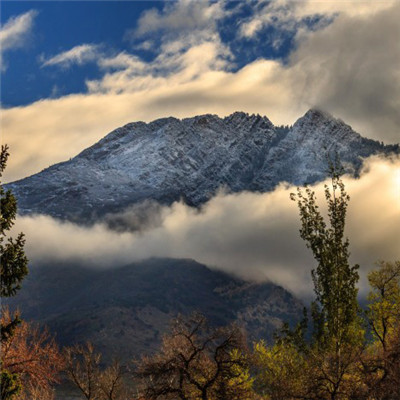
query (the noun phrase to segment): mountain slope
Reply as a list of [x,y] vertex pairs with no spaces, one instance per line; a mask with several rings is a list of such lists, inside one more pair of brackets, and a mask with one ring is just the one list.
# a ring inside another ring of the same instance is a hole
[[112,132],[99,142],[69,161],[52,166],[40,173],[8,185],[19,199],[19,212],[49,214],[58,218],[82,221],[93,221],[107,213],[118,212],[130,205],[151,199],[166,205],[181,199],[191,205],[197,206],[205,202],[221,187],[234,192],[246,190],[263,192],[271,190],[283,180],[297,185],[322,180],[326,175],[327,164],[326,157],[327,152],[337,151],[350,172],[356,173],[362,162],[362,157],[380,153],[399,152],[398,146],[385,146],[378,142],[363,138],[343,122],[317,110],[310,110],[289,129],[277,129],[267,118],[238,112],[222,119],[214,115],[206,115],[180,120],[173,118],[160,119],[148,124],[141,122],[129,124]]
[[16,299],[8,300],[21,309],[24,319],[33,320],[48,325],[51,331],[55,333],[60,344],[69,344],[90,340],[108,357],[118,355],[126,359],[153,351],[158,347],[162,334],[167,330],[169,320],[179,313],[188,314],[194,311],[199,311],[206,315],[212,324],[223,325],[236,321],[247,329],[250,340],[261,338],[271,339],[274,331],[280,327],[282,321],[297,321],[302,315],[302,303],[284,289],[271,283],[258,284],[244,281],[221,272],[211,270],[203,265],[191,260],[161,259],[150,259],[127,266],[103,270],[86,268],[75,265],[31,267],[31,272],[25,281],[22,289]]

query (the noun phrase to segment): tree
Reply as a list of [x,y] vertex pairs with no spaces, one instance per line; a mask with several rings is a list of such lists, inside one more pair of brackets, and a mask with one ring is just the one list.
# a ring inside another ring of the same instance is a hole
[[311,270],[316,299],[312,306],[312,315],[315,331],[315,338],[320,346],[329,346],[333,344],[338,354],[342,344],[353,340],[355,332],[361,325],[358,313],[359,309],[357,299],[358,290],[356,286],[359,278],[358,265],[350,266],[349,261],[349,239],[344,237],[347,208],[350,198],[345,190],[345,186],[341,178],[343,170],[337,159],[334,163],[330,161],[330,169],[331,187],[325,184],[325,196],[328,208],[328,225],[325,221],[319,209],[314,191],[306,186],[305,193],[299,187],[296,194],[291,194],[291,199],[297,202],[300,213],[301,224],[300,235],[312,252],[318,264],[316,269]]
[[308,349],[308,359],[314,373],[310,375],[313,394],[322,399],[328,398],[333,399],[342,398],[350,390],[354,392],[359,387],[355,364],[361,353],[364,333],[362,327],[357,299],[358,265],[350,266],[349,259],[349,241],[344,235],[347,209],[350,198],[346,192],[342,178],[343,170],[337,158],[334,162],[330,162],[329,168],[331,184],[325,186],[325,197],[327,204],[327,211],[328,221],[326,222],[318,206],[315,192],[308,187],[303,190],[299,187],[296,194],[291,194],[291,199],[297,202],[300,214],[301,226],[300,235],[312,252],[318,266],[311,271],[316,299],[312,304],[311,313],[313,324],[313,341]]
[[207,324],[205,317],[197,313],[186,319],[181,317],[174,320],[171,334],[164,337],[160,352],[150,357],[144,357],[138,366],[137,375],[141,380],[143,388],[143,397],[150,400],[161,399],[206,400],[214,399],[227,400],[245,400],[251,398],[251,390],[252,380],[249,373],[245,353],[245,339],[241,331],[235,326],[212,329]]
[[87,342],[85,346],[77,345],[64,349],[65,365],[65,370],[69,378],[79,390],[87,400],[95,400],[99,398],[99,393],[100,389],[99,385],[100,369],[100,364],[101,354],[95,352],[93,345]]
[[126,372],[124,368],[120,365],[118,361],[114,360],[108,368],[102,368],[101,363],[101,354],[95,351],[94,346],[89,342],[84,345],[75,345],[75,346],[64,349],[65,370],[69,379],[76,387],[84,398],[88,400],[120,400],[128,398],[129,391],[123,379]]
[[120,365],[120,364],[117,360],[113,360],[110,366],[101,372],[100,377],[100,384],[99,384],[101,393],[104,400],[117,400],[122,399],[124,400],[128,398],[130,392],[127,386],[124,381],[124,377],[126,374],[126,369]]
[[[52,385],[59,382],[58,377],[59,373],[63,367],[63,361],[57,345],[54,340],[46,330],[41,330],[37,325],[23,321],[15,328],[12,335],[3,343],[2,350],[2,366],[10,375],[18,377],[18,383],[20,386],[18,390],[18,399],[23,400],[32,400],[36,399],[45,400],[53,398],[53,392]],[[4,307],[1,320],[2,325],[8,325],[13,318],[8,309]],[[1,398],[9,398],[8,394]]]
[[372,290],[369,295],[370,304],[368,306],[367,315],[368,321],[372,331],[374,341],[368,348],[363,360],[363,368],[370,396],[375,399],[394,399],[398,394],[398,388],[400,388],[400,261],[394,262],[386,262],[382,261],[378,263],[378,269],[371,272],[368,276],[369,282]]
[[306,382],[308,364],[305,354],[299,351],[295,344],[282,340],[278,340],[273,346],[268,346],[262,341],[255,344],[253,357],[256,374],[255,385],[257,391],[272,400],[283,400],[288,399],[301,398],[307,387]]
[[368,320],[375,338],[380,344],[384,350],[388,348],[388,341],[399,328],[400,324],[400,260],[394,263],[382,261],[378,263],[378,269],[369,273],[368,278],[371,288],[372,289],[368,297],[369,303],[367,314]]
[[399,399],[400,377],[400,260],[394,263],[380,262],[379,269],[368,274],[372,290],[370,296],[367,317],[373,336],[372,344],[367,345],[357,299],[358,266],[349,266],[349,241],[344,235],[347,209],[349,198],[341,179],[342,169],[337,161],[330,166],[331,186],[325,185],[328,219],[327,223],[320,211],[315,194],[310,188],[299,189],[290,197],[298,203],[301,221],[300,235],[306,242],[318,264],[312,272],[316,298],[311,307],[312,327],[312,337],[307,341],[307,314],[293,331],[285,324],[273,347],[258,342],[254,350],[256,373],[255,388],[272,400],[291,400],[296,399],[319,400],[392,400]]
[[[17,202],[10,190],[5,191],[0,181],[0,283],[0,287],[1,297],[10,297],[15,295],[21,286],[21,282],[28,272],[27,265],[28,261],[24,251],[24,247],[25,241],[23,233],[19,234],[16,239],[10,237],[6,238],[8,232],[13,225],[16,217],[17,209]],[[21,385],[18,374],[9,371],[2,361],[1,368],[1,396],[2,400],[14,398],[21,390]],[[17,327],[21,322],[19,315],[15,314],[12,318],[2,319],[1,328],[1,347],[3,348],[13,336]],[[2,146],[0,157],[0,179],[3,175],[9,155],[8,146]]]

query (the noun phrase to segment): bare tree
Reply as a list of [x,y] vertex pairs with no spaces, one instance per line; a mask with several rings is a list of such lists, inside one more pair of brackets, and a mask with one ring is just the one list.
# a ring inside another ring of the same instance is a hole
[[100,400],[100,388],[99,384],[100,372],[100,366],[101,354],[95,352],[93,345],[88,342],[84,345],[77,345],[65,349],[65,359],[66,371],[69,378],[87,400]]
[[252,381],[248,373],[245,352],[246,348],[244,335],[237,326],[232,325],[228,327],[212,329],[208,326],[205,317],[199,314],[195,314],[188,318],[179,317],[173,321],[172,333],[164,337],[160,352],[150,357],[144,357],[138,366],[137,375],[141,380],[142,384],[143,397],[150,400],[161,399],[171,399],[192,400],[196,399],[207,400],[214,398],[230,400],[239,399],[244,400],[250,398],[251,387]]
[[101,372],[99,382],[100,390],[102,394],[102,399],[107,400],[112,400],[127,399],[129,396],[129,391],[124,381],[124,377],[128,371],[115,359],[110,366]]
[[124,379],[127,369],[120,365],[120,363],[115,359],[110,366],[106,368],[101,367],[101,354],[96,352],[93,345],[88,342],[84,345],[78,345],[65,349],[65,359],[66,371],[69,378],[87,400],[124,400],[129,398],[129,391]]

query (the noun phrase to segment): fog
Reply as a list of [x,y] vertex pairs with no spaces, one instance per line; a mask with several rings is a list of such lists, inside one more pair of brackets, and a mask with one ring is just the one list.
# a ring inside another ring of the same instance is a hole
[[[30,260],[36,264],[41,262],[54,263],[54,268],[60,261],[78,261],[92,267],[109,268],[151,257],[192,258],[213,268],[219,269],[251,280],[270,280],[283,286],[302,298],[307,298],[312,294],[311,269],[316,266],[311,253],[299,236],[300,221],[297,206],[289,197],[297,188],[283,184],[272,192],[263,194],[246,192],[232,194],[221,191],[200,209],[195,209],[179,202],[167,207],[156,206],[152,203],[126,210],[113,218],[109,216],[102,222],[90,227],[59,221],[47,216],[19,216],[13,233],[23,231],[27,237],[26,251]],[[346,234],[350,240],[351,262],[360,264],[362,278],[360,283],[362,295],[367,291],[366,274],[379,259],[391,260],[400,259],[400,159],[386,160],[374,157],[367,160],[360,179],[344,177],[346,188],[351,197],[348,213]],[[314,186],[320,205],[324,204],[323,182]]]

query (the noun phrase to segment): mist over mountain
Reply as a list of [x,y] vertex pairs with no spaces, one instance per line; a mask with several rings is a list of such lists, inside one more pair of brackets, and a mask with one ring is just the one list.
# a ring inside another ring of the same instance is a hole
[[[175,201],[182,200],[192,206],[198,206],[208,201],[221,188],[228,192],[239,192],[243,191],[264,192],[271,191],[282,181],[297,185],[322,181],[327,175],[327,154],[337,152],[348,173],[357,175],[362,165],[363,158],[376,154],[399,153],[399,145],[388,145],[362,137],[342,121],[324,112],[312,108],[291,127],[275,127],[267,117],[237,112],[224,118],[209,114],[180,120],[172,117],[157,120],[150,123],[138,122],[128,124],[113,131],[104,138],[69,161],[54,165],[35,175],[7,185],[17,195],[20,214],[44,214],[81,223],[92,222],[123,210],[133,205],[144,205],[138,214],[150,207],[157,208],[157,204],[169,205]],[[141,220],[132,223],[140,226]]]

